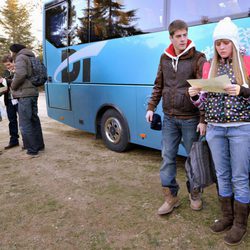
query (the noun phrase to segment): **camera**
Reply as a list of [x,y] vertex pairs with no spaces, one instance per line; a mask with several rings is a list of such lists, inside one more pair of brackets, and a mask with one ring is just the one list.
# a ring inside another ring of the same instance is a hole
[[150,127],[151,129],[156,130],[160,130],[162,129],[162,125],[161,116],[158,114],[154,113],[153,116],[152,123],[151,121]]

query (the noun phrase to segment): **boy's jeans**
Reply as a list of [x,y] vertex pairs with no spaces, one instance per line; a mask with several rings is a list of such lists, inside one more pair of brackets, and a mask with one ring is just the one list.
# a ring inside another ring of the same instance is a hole
[[216,126],[208,124],[206,137],[211,151],[215,166],[219,189],[219,195],[223,197],[230,197],[234,195],[234,199],[242,203],[250,203],[249,178],[250,150],[250,124],[232,127],[226,127]]
[[179,186],[176,180],[176,176],[177,172],[176,167],[176,159],[178,148],[182,138],[183,138],[183,143],[186,150],[189,155],[189,153],[193,142],[198,140],[199,134],[196,132],[198,123],[199,123],[199,118],[188,119],[186,120],[182,119],[178,119],[174,117],[169,117],[168,115],[164,115],[163,125],[162,132],[162,156],[163,160],[162,165],[160,171],[160,175],[161,183],[163,187],[169,187],[171,191],[172,195],[176,196],[179,188]]
[[37,101],[38,97],[26,97],[24,98],[19,98],[18,107],[19,120],[19,124],[22,135],[23,140],[25,149],[27,149],[27,154],[37,154],[39,150],[44,148],[44,144],[42,132],[41,127],[40,120],[38,116],[38,112]]

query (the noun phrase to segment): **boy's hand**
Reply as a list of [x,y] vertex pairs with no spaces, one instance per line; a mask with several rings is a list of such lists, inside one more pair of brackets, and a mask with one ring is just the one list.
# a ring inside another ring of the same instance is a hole
[[206,129],[207,125],[204,123],[199,123],[197,127],[197,132],[199,132],[201,136],[204,136],[206,133]]
[[148,110],[146,114],[146,118],[147,122],[152,122],[153,116],[153,114],[154,112],[150,110]]

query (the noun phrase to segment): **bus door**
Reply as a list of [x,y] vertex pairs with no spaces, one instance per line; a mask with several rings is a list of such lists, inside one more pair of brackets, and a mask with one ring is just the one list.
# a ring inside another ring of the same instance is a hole
[[48,72],[48,83],[46,87],[48,107],[53,108],[65,110],[71,110],[70,89],[70,84],[71,80],[70,77],[72,77],[74,73],[74,68],[69,71],[69,65],[68,60],[71,50],[68,48],[69,44],[69,10],[68,1],[60,1],[56,0],[45,5],[45,39],[45,44],[44,44],[46,53],[44,55],[47,68]]

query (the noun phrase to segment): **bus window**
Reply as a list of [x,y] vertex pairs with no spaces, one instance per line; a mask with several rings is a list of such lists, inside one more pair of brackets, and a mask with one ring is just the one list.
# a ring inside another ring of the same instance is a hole
[[170,15],[169,21],[171,22],[175,19],[181,19],[185,20],[189,24],[199,24],[217,21],[226,16],[237,17],[247,16],[250,8],[250,0],[209,0],[211,1],[203,0],[195,0],[191,1],[187,0],[171,0],[170,3],[169,15]]
[[80,43],[84,43],[109,39],[123,37],[163,30],[166,22],[165,13],[165,0],[158,0],[156,3],[148,0],[141,2],[130,0],[99,1],[92,0],[90,1],[77,0],[72,0],[71,2],[69,22],[69,31],[70,45],[75,45]]
[[89,19],[87,1],[79,0],[72,0],[71,3],[69,19],[69,24],[70,36],[69,34],[70,41],[70,45],[76,45],[81,43],[85,43],[89,42]]
[[66,2],[62,2],[61,4],[57,5],[46,10],[46,39],[57,48],[62,47],[64,47],[68,46],[68,35],[67,37],[68,23],[67,25],[68,20],[67,16],[68,16],[67,6],[68,6]]
[[128,11],[132,9],[136,10],[136,19],[134,20],[134,24],[137,28],[138,29],[144,32],[149,32],[163,30],[165,25],[165,13],[164,11],[166,7],[165,4],[166,1],[163,0],[153,1],[148,0],[144,1],[124,0],[126,1],[120,1],[118,2],[123,2],[126,9]]
[[[158,0],[157,2],[148,0],[144,1],[123,0],[111,1],[96,1],[92,0],[94,1],[90,1],[90,5],[88,9],[83,10],[85,14],[81,21],[83,25],[82,30],[84,31],[86,25],[86,21],[89,20],[90,36],[90,41],[96,41],[109,39],[129,36],[162,30],[164,28],[165,20],[165,14],[164,10],[165,2],[164,0]],[[89,18],[85,17],[89,14]]]

